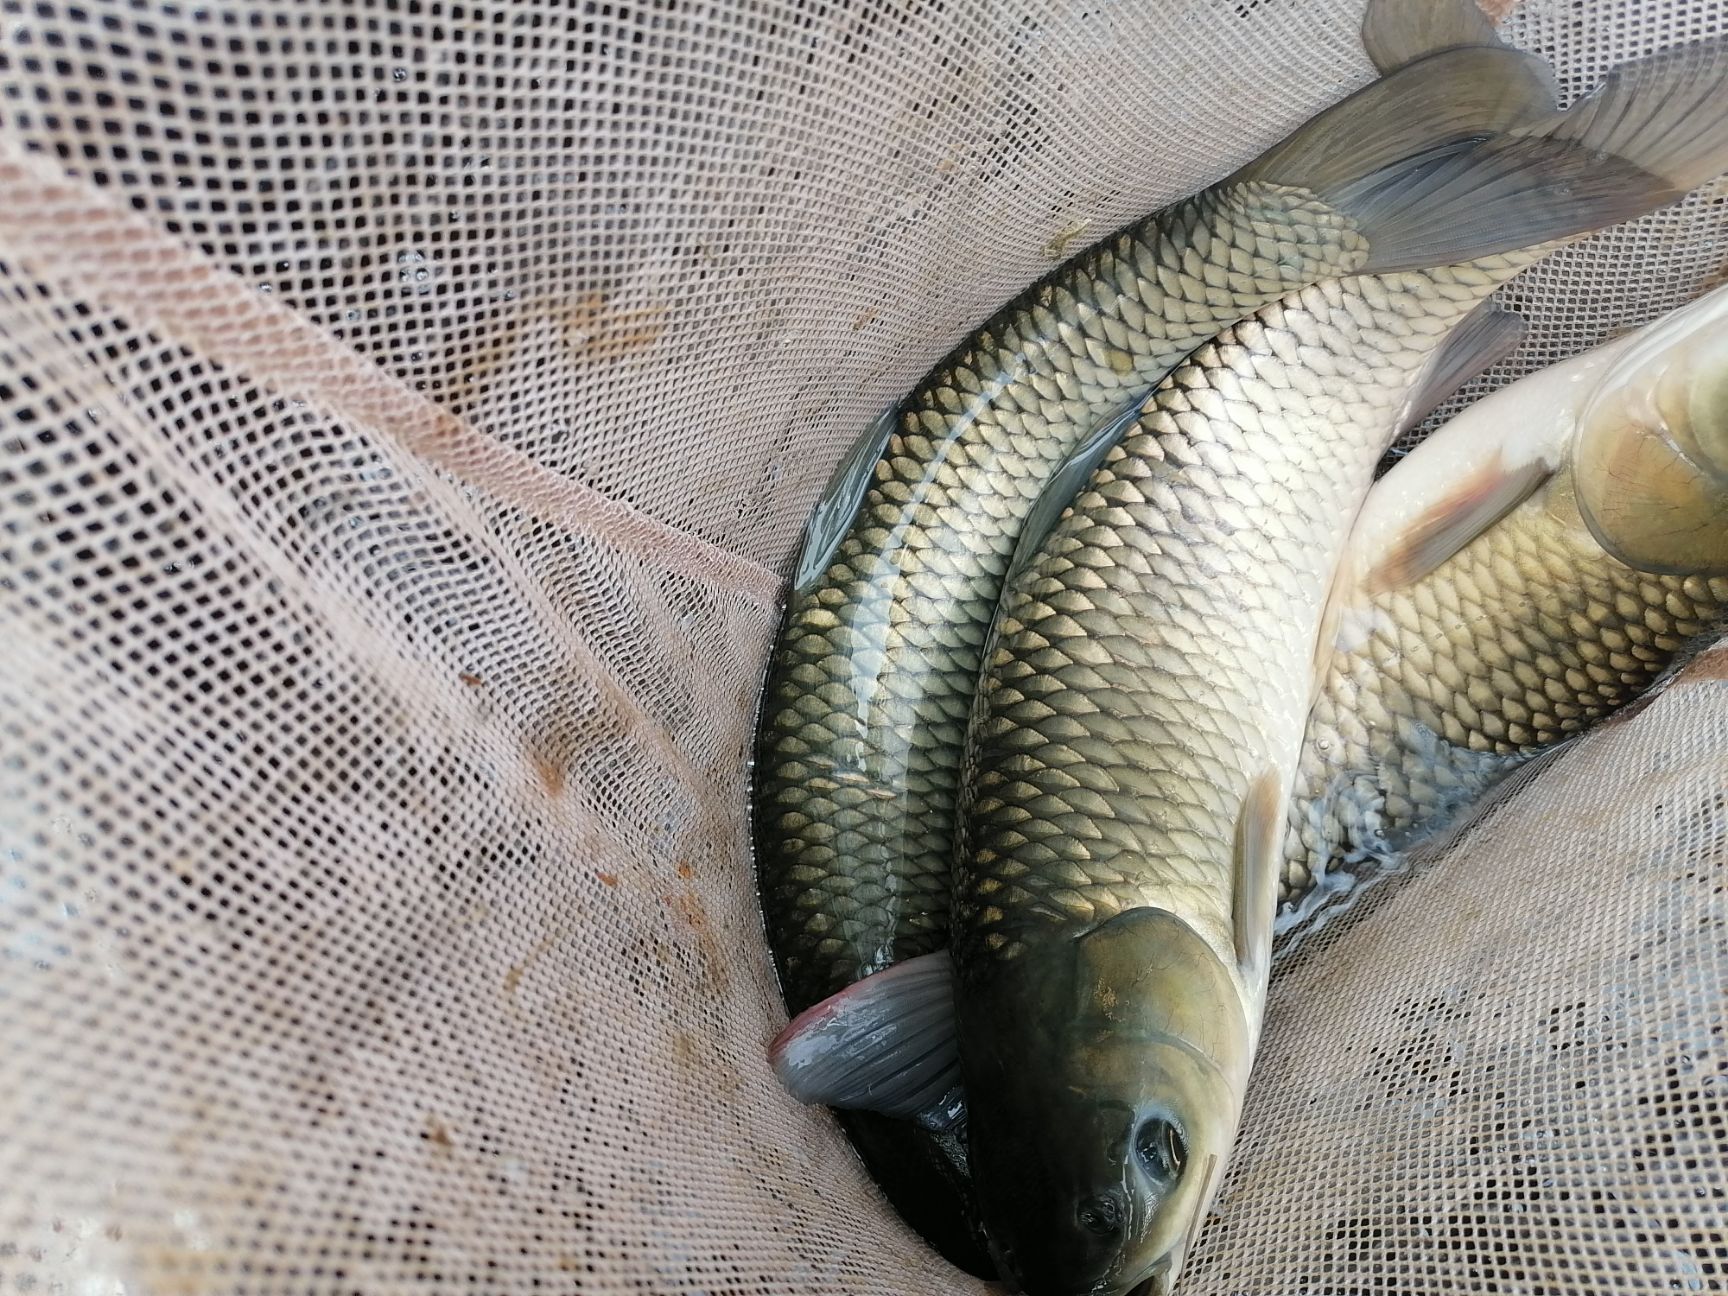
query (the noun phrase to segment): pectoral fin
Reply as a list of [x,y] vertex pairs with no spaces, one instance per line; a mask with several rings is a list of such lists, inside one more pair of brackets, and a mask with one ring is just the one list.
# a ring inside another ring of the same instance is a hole
[[1256,981],[1268,972],[1284,830],[1286,781],[1275,767],[1268,767],[1250,783],[1237,820],[1234,843],[1233,933],[1239,968],[1250,981]]
[[1371,556],[1372,565],[1360,586],[1372,595],[1406,587],[1426,577],[1523,503],[1553,474],[1552,465],[1539,459],[1508,468],[1499,454],[1463,479],[1449,494],[1414,517],[1387,551]]
[[931,1129],[944,1129],[956,1123],[964,1113],[955,1026],[952,968],[946,950],[898,963],[846,988],[796,1017],[769,1046],[770,1064],[787,1090],[801,1102],[845,1109],[868,1110],[915,1120]]
[[881,414],[867,426],[838,463],[813,510],[794,571],[793,589],[801,593],[807,591],[824,574],[846,531],[850,528],[865,494],[874,478],[876,467],[897,425],[899,409],[896,405]]

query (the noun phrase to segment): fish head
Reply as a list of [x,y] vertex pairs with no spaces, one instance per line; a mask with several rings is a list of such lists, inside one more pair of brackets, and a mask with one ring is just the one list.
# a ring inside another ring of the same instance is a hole
[[1615,558],[1639,570],[1668,574],[1728,575],[1728,287],[1711,293],[1641,331],[1608,370],[1581,409],[1573,457],[1573,474],[1579,510],[1596,541]]
[[1238,983],[1218,955],[1183,918],[1145,907],[1124,912],[1079,937],[1036,945],[991,969],[973,990],[961,987],[961,1048],[968,1092],[970,1157],[983,1227],[1004,1279],[1032,1296],[1149,1296],[1170,1291],[1205,1218],[1235,1138],[1253,1048]]

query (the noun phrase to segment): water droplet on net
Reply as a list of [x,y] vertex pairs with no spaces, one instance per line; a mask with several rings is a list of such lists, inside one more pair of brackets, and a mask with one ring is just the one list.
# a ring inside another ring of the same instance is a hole
[[425,254],[417,249],[406,249],[397,254],[398,282],[419,295],[431,292],[434,274],[434,267]]
[[400,83],[404,82],[408,79],[409,75],[408,69],[404,67],[397,67],[392,69],[391,76],[393,81]]

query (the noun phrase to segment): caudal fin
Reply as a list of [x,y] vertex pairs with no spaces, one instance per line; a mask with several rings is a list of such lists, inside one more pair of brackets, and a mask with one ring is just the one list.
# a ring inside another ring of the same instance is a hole
[[1728,171],[1728,36],[1677,46],[1615,67],[1598,87],[1552,119],[1515,130],[1517,134],[1569,142],[1622,159],[1665,181],[1674,194],[1683,193]]
[[1364,49],[1382,74],[1407,65],[1427,55],[1450,48],[1469,46],[1492,46],[1500,44],[1495,25],[1475,0],[1369,0],[1361,31]]
[[1394,170],[1428,163],[1455,148],[1553,115],[1557,103],[1551,69],[1536,56],[1504,47],[1446,49],[1395,70],[1323,112],[1239,172],[1236,178],[1308,189],[1322,197]]
[[1580,235],[1655,210],[1728,168],[1728,37],[1665,51],[1618,67],[1599,87],[1567,110],[1431,156],[1395,164],[1330,191],[1327,199],[1351,214],[1372,245],[1365,271],[1386,272],[1461,262]]

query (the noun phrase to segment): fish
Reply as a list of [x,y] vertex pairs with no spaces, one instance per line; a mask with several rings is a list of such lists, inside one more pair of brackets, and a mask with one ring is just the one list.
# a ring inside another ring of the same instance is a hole
[[[1576,147],[1570,183],[1550,191],[1521,251],[1312,285],[1226,330],[1165,381],[1066,510],[1010,571],[978,694],[962,783],[952,934],[954,1017],[968,1116],[968,1151],[984,1232],[1005,1277],[1031,1296],[1165,1296],[1174,1288],[1228,1164],[1262,1023],[1283,839],[1335,569],[1380,457],[1424,394],[1423,372],[1468,369],[1445,351],[1493,292],[1573,235],[1663,204],[1728,167],[1728,42],[1683,47],[1621,68],[1573,109],[1489,151],[1499,163]],[[1456,249],[1455,231],[1431,228],[1437,246]],[[1441,164],[1444,188],[1468,163]]]
[[[1480,195],[1430,195],[1437,160],[1481,147],[1483,139],[1553,110],[1552,78],[1539,60],[1503,47],[1466,47],[1424,55],[1346,99],[1222,182],[1104,240],[1017,297],[966,339],[895,409],[865,432],[837,468],[804,538],[764,691],[753,781],[753,825],[759,882],[784,989],[804,1002],[940,935],[951,858],[954,782],[983,642],[1020,529],[1051,475],[1083,439],[1135,404],[1182,359],[1224,327],[1304,284],[1393,263],[1435,221],[1474,219]],[[909,892],[922,902],[910,927],[898,902]]]
[[[1371,868],[1442,832],[1507,774],[1629,707],[1728,628],[1728,288],[1722,287],[1648,326],[1502,388],[1452,419],[1373,486],[1349,536],[1335,586],[1335,640],[1306,726],[1287,826],[1278,904],[1280,929],[1290,931],[1331,895],[1324,884],[1366,861]],[[1643,567],[1622,562],[1605,547],[1579,507],[1580,445],[1593,484],[1617,495],[1598,507],[1608,544],[1637,547]],[[1672,510],[1652,496],[1656,492],[1715,503],[1696,526],[1675,534]],[[901,974],[950,975],[945,952],[903,964]],[[971,1202],[971,1178],[961,1150],[952,1161],[962,1199]],[[1510,349],[1522,336],[1513,318],[1499,321],[1506,337],[1480,354]],[[833,1071],[845,1062],[845,1049],[819,1050],[810,1064]],[[1647,501],[1639,511],[1614,508],[1619,497]],[[948,1062],[948,1085],[958,1084],[958,1053]],[[810,1047],[794,1022],[789,1047]],[[1408,426],[1429,412],[1418,405],[1402,420]],[[1434,391],[1467,379],[1461,370]]]
[[[1451,349],[1502,336],[1479,311],[1490,294],[1568,238],[1665,204],[1728,166],[1728,45],[1717,40],[1625,64],[1572,109],[1435,164],[1427,174],[1440,192],[1478,191],[1473,219],[1433,222],[1404,258],[1440,260],[1439,270],[1396,270],[1313,284],[1227,329],[1163,382],[1064,509],[1058,500],[1028,522],[1007,580],[976,703],[961,785],[951,940],[954,1044],[966,1098],[968,1154],[986,1240],[1005,1279],[1032,1296],[1170,1292],[1226,1168],[1260,1029],[1285,825],[1332,575],[1380,454],[1412,410],[1432,404],[1423,376],[1471,370]],[[868,1058],[868,1040],[831,1001],[822,1028],[828,1041],[862,1041],[850,1071],[830,1065],[828,1094],[883,1088]],[[846,991],[872,1030],[906,1012],[942,978],[904,977],[905,993]],[[1534,183],[1514,216],[1494,204],[1522,178],[1527,160],[1564,158],[1565,184]],[[930,1039],[891,1064],[937,1080],[953,1059]],[[1469,244],[1486,227],[1522,250],[1480,255]],[[789,1073],[816,1069],[798,1048],[781,1048]],[[892,1085],[904,1102],[919,1095],[915,1074]]]
[[1300,921],[1322,882],[1401,855],[1451,826],[1506,775],[1622,710],[1728,628],[1728,289],[1719,288],[1648,326],[1504,387],[1453,418],[1374,484],[1352,532],[1334,591],[1333,637],[1306,730],[1287,828],[1280,923]]
[[[1147,392],[1220,329],[1305,283],[1401,264],[1435,221],[1474,227],[1472,249],[1498,250],[1498,230],[1480,220],[1480,193],[1435,193],[1436,168],[1554,110],[1554,79],[1540,59],[1499,45],[1470,0],[1446,0],[1457,21],[1435,24],[1431,4],[1375,0],[1363,36],[1384,76],[1319,115],[1224,180],[1098,242],[1019,295],[966,337],[902,401],[858,437],[819,498],[798,554],[762,692],[750,782],[752,845],[766,932],[788,1012],[796,1014],[869,975],[947,944],[958,770],[984,643],[1022,527],[1053,476],[1078,449],[1096,450],[1114,436]],[[924,1230],[955,1206],[951,1195],[927,1209],[904,1184],[945,1180],[957,1154],[952,1135],[934,1129],[914,1137],[943,1147],[906,1148],[901,1130],[863,1114],[847,1117],[848,1132],[893,1201]],[[973,1273],[989,1270],[982,1253],[956,1240],[943,1251]],[[1561,184],[1567,161],[1540,160]]]

